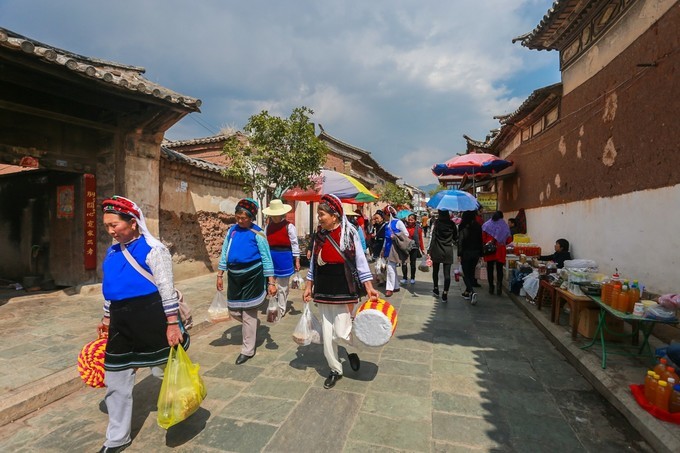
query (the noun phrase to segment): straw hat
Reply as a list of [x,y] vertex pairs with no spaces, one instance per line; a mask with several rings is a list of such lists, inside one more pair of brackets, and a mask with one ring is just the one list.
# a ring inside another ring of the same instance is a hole
[[262,213],[268,216],[280,216],[284,215],[292,210],[291,206],[283,203],[282,200],[275,199],[270,202],[269,206],[263,209]]
[[355,212],[354,208],[351,204],[345,203],[343,203],[343,210],[345,215],[348,216],[359,216],[359,214]]

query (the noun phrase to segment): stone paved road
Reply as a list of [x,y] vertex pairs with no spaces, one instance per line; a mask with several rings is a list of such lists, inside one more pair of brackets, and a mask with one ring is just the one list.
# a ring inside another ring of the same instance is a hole
[[[189,356],[200,365],[209,393],[200,410],[186,421],[166,431],[156,425],[155,403],[161,381],[140,371],[135,392],[132,452],[259,452],[464,452],[471,451],[566,452],[653,451],[630,426],[563,357],[507,297],[488,296],[481,287],[479,305],[469,306],[454,288],[447,305],[429,295],[430,284],[420,280],[415,286],[394,295],[390,300],[399,310],[399,325],[395,336],[384,348],[361,348],[362,368],[354,373],[345,362],[345,377],[330,391],[321,386],[328,371],[320,346],[297,347],[290,335],[300,315],[298,310],[274,325],[262,322],[256,358],[241,366],[233,365],[240,348],[240,327],[233,322],[218,324],[195,334]],[[107,419],[101,404],[104,390],[84,389],[0,429],[0,452],[68,452],[97,451],[102,443]],[[194,291],[211,294],[212,277],[193,281]],[[299,311],[300,290],[291,295]],[[1,358],[11,364],[13,359],[6,354]]]

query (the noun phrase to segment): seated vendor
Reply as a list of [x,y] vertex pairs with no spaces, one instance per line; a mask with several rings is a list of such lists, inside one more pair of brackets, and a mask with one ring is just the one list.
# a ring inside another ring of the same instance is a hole
[[510,229],[511,234],[514,236],[514,235],[519,233],[519,229],[517,225],[516,220],[515,218],[509,218],[508,221],[508,225]]
[[540,256],[540,261],[552,261],[556,263],[558,268],[563,268],[564,264],[564,261],[572,259],[571,255],[569,251],[569,242],[565,239],[558,239],[556,242],[554,247],[555,253],[551,255]]

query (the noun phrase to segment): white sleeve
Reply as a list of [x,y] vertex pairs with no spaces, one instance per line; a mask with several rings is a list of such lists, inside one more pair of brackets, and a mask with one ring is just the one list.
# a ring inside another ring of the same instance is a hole
[[296,226],[291,223],[289,223],[287,228],[288,232],[288,235],[291,245],[293,257],[300,257],[300,250],[298,240]]
[[371,271],[360,241],[359,236],[355,229],[351,235],[353,239],[354,244],[355,256],[355,263],[358,273],[359,279],[362,283],[373,279]]
[[165,247],[158,246],[152,248],[148,254],[145,261],[150,268],[163,303],[164,310],[167,316],[176,314],[179,307],[179,303],[174,285],[174,281],[172,267],[172,259],[169,250]]

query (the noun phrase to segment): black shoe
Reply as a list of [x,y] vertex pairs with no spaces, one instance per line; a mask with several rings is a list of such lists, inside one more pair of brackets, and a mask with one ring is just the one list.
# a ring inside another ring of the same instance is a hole
[[471,293],[467,291],[466,291],[462,293],[462,297],[467,300],[470,300],[471,297]]
[[359,356],[355,353],[348,353],[349,363],[352,370],[357,371],[360,369],[361,364]]
[[441,298],[443,302],[447,302],[448,298],[448,292],[444,291],[442,294]]
[[439,292],[438,288],[434,287],[436,288],[433,288],[432,292],[435,296],[439,296]]
[[253,357],[255,356],[248,356],[240,353],[235,362],[236,365],[239,365],[244,363]]
[[489,285],[489,293],[490,295],[494,295],[495,291],[495,289],[493,285]]
[[324,384],[324,388],[327,389],[333,388],[335,386],[336,382],[342,378],[342,375],[334,371],[331,371],[328,377],[325,381]]
[[115,447],[112,447],[102,446],[98,453],[115,453],[120,452],[124,450],[129,446],[130,446],[132,441],[129,441],[129,442],[123,445]]
[[475,280],[472,285],[474,287],[481,287],[482,285],[477,282],[479,281]]

